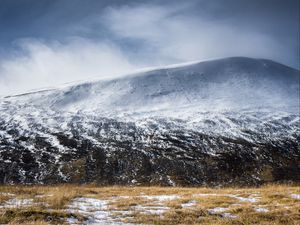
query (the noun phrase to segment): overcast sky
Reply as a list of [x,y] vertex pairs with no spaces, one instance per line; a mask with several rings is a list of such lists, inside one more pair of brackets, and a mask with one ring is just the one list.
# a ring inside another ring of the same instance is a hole
[[52,86],[67,82],[92,78],[111,77],[124,73],[128,73],[139,68],[177,63],[182,62],[234,56],[245,56],[271,59],[299,69],[299,0],[191,0],[187,1],[175,0],[64,0],[0,0],[0,95],[17,93],[30,89]]

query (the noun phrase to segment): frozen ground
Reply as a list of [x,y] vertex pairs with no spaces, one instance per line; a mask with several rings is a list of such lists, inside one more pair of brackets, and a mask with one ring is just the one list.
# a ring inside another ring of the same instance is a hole
[[[263,204],[261,193],[251,193],[247,195],[233,194],[207,193],[195,193],[190,195],[174,194],[148,195],[142,192],[138,195],[131,196],[127,195],[100,197],[97,195],[90,195],[83,197],[74,197],[62,210],[69,213],[82,216],[84,220],[83,222],[72,216],[66,219],[66,222],[71,225],[80,224],[97,225],[95,224],[125,225],[136,224],[134,218],[138,215],[154,216],[162,218],[171,211],[177,208],[184,210],[194,210],[207,207],[207,199],[211,199],[212,202],[219,198],[224,198],[229,200],[227,206],[211,207],[206,208],[208,215],[215,216],[219,216],[225,219],[235,219],[240,217],[231,211],[236,207],[240,207],[243,204],[249,205],[256,213],[267,214],[270,210],[271,205],[267,206]],[[41,199],[53,197],[53,194],[41,194],[37,195],[33,198],[21,198],[11,193],[6,193],[2,192],[0,195],[9,198],[0,205],[0,210],[16,208],[21,209],[39,205],[47,206],[47,204],[41,204]],[[299,194],[294,193],[285,195],[283,198],[299,200]],[[286,209],[291,207],[282,205]],[[133,199],[137,201],[129,203]],[[53,210],[49,208],[48,210]]]
[[[94,198],[77,198],[72,201],[72,202],[68,207],[67,211],[74,213],[78,213],[86,217],[87,218],[86,223],[87,224],[111,224],[118,225],[116,224],[124,225],[129,223],[125,223],[121,222],[121,218],[122,219],[126,218],[126,215],[131,213],[129,211],[125,211],[109,210],[109,204],[111,200],[101,200]],[[78,220],[74,218],[68,218],[67,221],[71,224],[79,224]],[[123,217],[119,218],[114,216],[114,213],[121,213],[122,216]]]
[[5,204],[0,205],[0,208],[15,208],[22,207],[31,206],[35,204],[33,201],[33,199],[25,199],[13,198],[9,200],[4,203]]

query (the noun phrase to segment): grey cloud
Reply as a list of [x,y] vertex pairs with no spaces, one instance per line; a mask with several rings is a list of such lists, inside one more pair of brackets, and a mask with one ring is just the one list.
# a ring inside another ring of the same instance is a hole
[[188,1],[168,0],[164,1],[156,0],[149,1],[145,0],[138,1],[130,0],[50,0],[1,0],[0,5],[0,94],[14,93],[70,81],[92,78],[101,78],[129,72],[142,67],[162,65],[194,60],[202,60],[232,56],[246,56],[272,59],[299,69],[299,0],[225,0],[192,0]]
[[183,13],[187,8],[185,4],[182,8],[177,6],[173,7],[169,6],[167,7],[143,5],[139,5],[135,7],[120,7],[107,10],[105,14],[104,21],[107,28],[114,32],[116,36],[126,39],[130,39],[141,40],[153,49],[155,49],[156,55],[156,61],[164,63],[167,61],[177,61],[204,60],[210,58],[216,58],[239,55],[246,56],[268,58],[280,61],[285,63],[289,63],[289,50],[285,45],[266,33],[235,26],[222,21],[212,21],[206,18],[200,18]]

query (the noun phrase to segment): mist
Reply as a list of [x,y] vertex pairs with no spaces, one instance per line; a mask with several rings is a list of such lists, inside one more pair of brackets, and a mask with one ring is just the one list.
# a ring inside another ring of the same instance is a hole
[[97,78],[112,77],[123,73],[127,73],[135,69],[128,61],[124,54],[117,47],[109,43],[96,43],[89,40],[76,38],[71,40],[66,44],[62,44],[58,42],[50,43],[33,40],[24,41],[19,45],[22,50],[22,54],[14,57],[8,60],[4,60],[1,64],[1,90],[0,94],[8,94],[21,93],[25,91],[41,88],[51,88],[65,83]]
[[294,67],[296,59],[292,53],[296,49],[275,36],[252,27],[238,25],[227,19],[217,19],[194,12],[195,2],[191,1],[190,3],[162,4],[155,3],[151,4],[141,3],[118,5],[110,5],[98,12],[86,15],[82,19],[64,27],[67,32],[64,38],[54,37],[48,38],[35,36],[16,38],[13,42],[13,52],[7,56],[2,55],[0,63],[0,95],[8,95],[21,93],[29,90],[59,86],[65,83],[83,80],[111,78],[132,72],[144,67],[160,66],[197,60],[197,61],[234,56],[242,56],[271,59]]

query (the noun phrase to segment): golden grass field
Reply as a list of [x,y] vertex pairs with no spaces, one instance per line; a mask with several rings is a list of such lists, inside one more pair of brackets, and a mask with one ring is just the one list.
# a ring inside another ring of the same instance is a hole
[[238,225],[300,225],[300,185],[268,185],[257,188],[212,188],[156,187],[99,187],[91,185],[61,185],[59,186],[0,186],[0,224],[28,224],[32,225],[57,224],[170,224],[204,224],[227,225],[231,224]]

